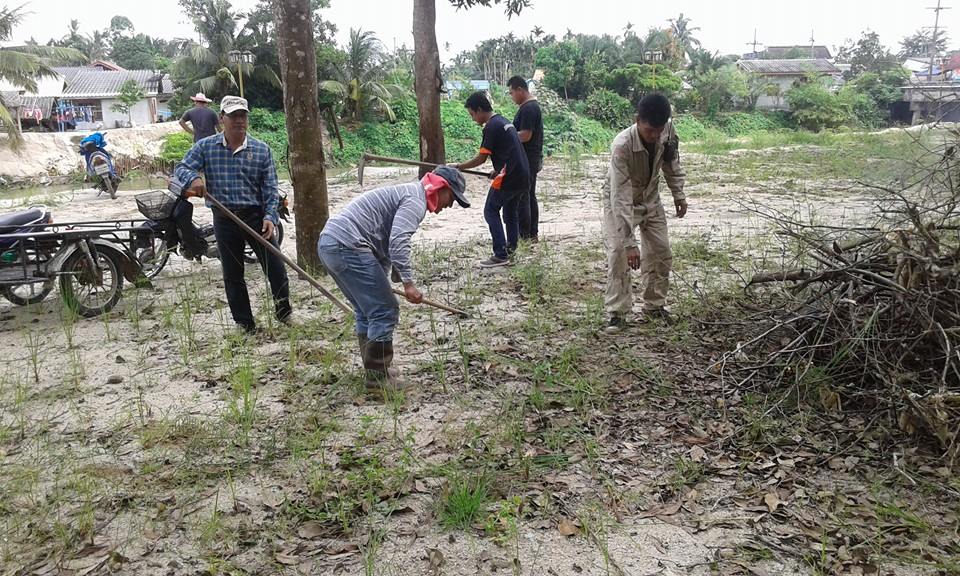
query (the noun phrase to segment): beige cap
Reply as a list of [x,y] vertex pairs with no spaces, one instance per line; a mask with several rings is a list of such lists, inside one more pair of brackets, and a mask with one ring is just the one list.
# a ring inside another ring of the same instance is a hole
[[236,96],[229,95],[231,96],[224,96],[220,103],[221,113],[230,114],[238,110],[249,111],[247,99]]

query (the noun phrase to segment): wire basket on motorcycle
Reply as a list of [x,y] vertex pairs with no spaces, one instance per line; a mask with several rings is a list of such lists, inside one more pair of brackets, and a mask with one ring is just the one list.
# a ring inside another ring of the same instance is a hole
[[136,195],[135,198],[140,213],[150,220],[162,220],[170,218],[179,196],[167,190],[156,190]]

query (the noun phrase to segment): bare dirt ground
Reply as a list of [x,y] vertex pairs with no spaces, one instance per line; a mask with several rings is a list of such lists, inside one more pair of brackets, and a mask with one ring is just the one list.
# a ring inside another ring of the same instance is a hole
[[[872,197],[856,180],[891,161],[888,149],[869,148],[839,164],[833,151],[811,149],[686,156],[691,208],[687,218],[669,220],[676,261],[671,307],[680,320],[676,325],[635,324],[617,338],[602,336],[604,263],[599,228],[599,192],[605,157],[552,159],[541,174],[541,243],[522,247],[512,268],[484,274],[474,264],[490,250],[481,213],[485,183],[467,182],[474,208],[428,215],[416,238],[415,267],[426,295],[472,312],[464,321],[404,303],[397,339],[398,361],[414,388],[404,396],[379,402],[363,397],[351,322],[301,280],[293,279],[294,326],[273,323],[262,274],[251,265],[251,293],[264,333],[253,340],[240,337],[231,325],[216,260],[194,263],[175,257],[150,290],[127,287],[116,311],[94,320],[75,319],[63,310],[56,293],[29,309],[0,302],[0,574],[512,574],[538,575],[820,574],[957,574],[959,485],[950,470],[921,442],[885,425],[883,415],[822,409],[779,390],[735,386],[708,370],[720,354],[736,346],[736,301],[743,296],[739,274],[774,266],[780,260],[767,223],[750,210],[756,203],[831,223],[872,218]],[[57,221],[135,217],[134,191],[122,191],[116,201],[80,190],[6,202],[8,207],[40,200],[52,205]],[[330,183],[332,212],[361,191],[347,174]],[[368,168],[366,187],[413,178],[410,171]],[[283,249],[295,253],[293,225]]]

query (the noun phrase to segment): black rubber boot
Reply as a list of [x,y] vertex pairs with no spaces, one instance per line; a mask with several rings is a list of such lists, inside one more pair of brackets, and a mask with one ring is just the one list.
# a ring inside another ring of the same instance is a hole
[[369,392],[396,391],[401,390],[405,387],[396,370],[391,368],[394,354],[392,341],[368,341],[362,349],[362,354],[365,373],[365,386]]

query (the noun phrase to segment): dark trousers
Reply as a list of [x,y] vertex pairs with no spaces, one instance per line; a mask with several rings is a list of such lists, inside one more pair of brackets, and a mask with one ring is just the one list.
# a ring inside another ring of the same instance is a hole
[[182,198],[176,204],[173,211],[172,216],[176,224],[177,231],[182,247],[186,249],[186,254],[181,255],[192,258],[205,253],[207,248],[206,243],[203,239],[199,237],[193,223],[192,218],[194,207],[190,201]]
[[[490,187],[484,208],[484,218],[488,225],[492,240],[494,256],[504,260],[516,249],[519,236],[519,207],[520,201],[524,195],[525,189],[511,190],[497,190]],[[506,234],[503,233],[506,227]]]
[[[234,321],[242,327],[249,330],[256,326],[251,309],[247,287],[244,277],[245,265],[243,257],[245,245],[251,246],[269,282],[275,305],[275,311],[277,319],[285,319],[291,312],[289,297],[289,283],[283,262],[240,228],[236,223],[214,209],[214,231],[220,255],[226,295]],[[255,231],[262,230],[263,212],[258,209],[240,209],[233,212]],[[272,243],[277,246],[275,238]]]
[[524,195],[519,204],[519,218],[520,238],[527,239],[538,237],[539,229],[539,208],[536,196],[537,173],[542,169],[542,158],[534,157],[535,158],[528,157],[528,161],[530,169],[530,184],[528,193]]

